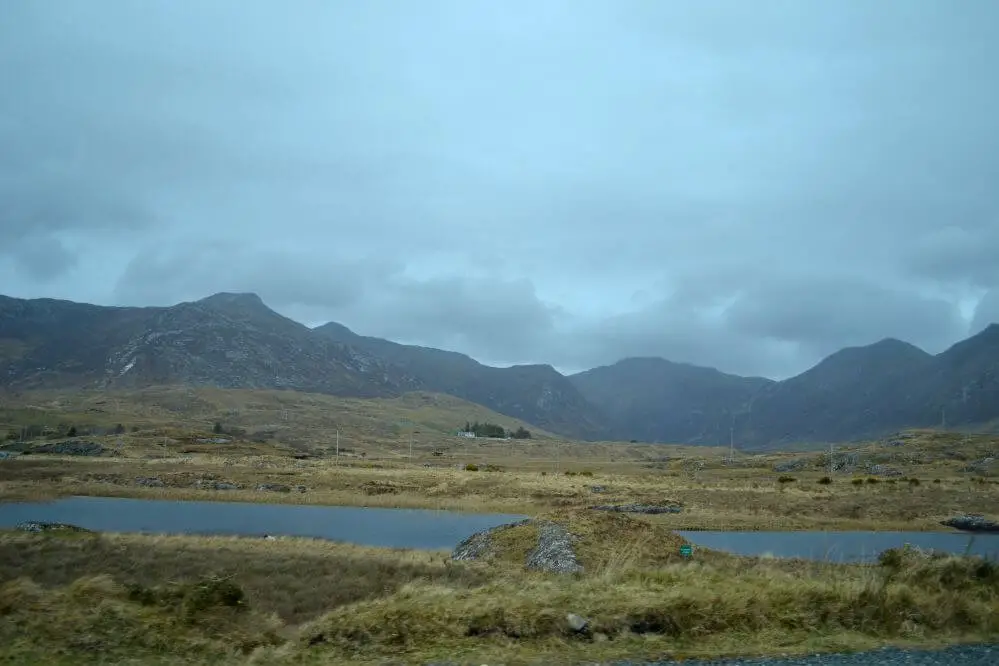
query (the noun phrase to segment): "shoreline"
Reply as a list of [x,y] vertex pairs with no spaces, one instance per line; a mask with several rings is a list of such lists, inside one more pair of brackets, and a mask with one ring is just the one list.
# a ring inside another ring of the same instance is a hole
[[[30,493],[12,493],[0,489],[0,503],[28,504],[77,497],[188,502],[203,502],[324,507],[333,508],[387,509],[437,511],[484,515],[521,515],[533,517],[549,509],[535,504],[499,502],[473,498],[449,498],[441,500],[429,497],[413,496],[387,498],[383,496],[359,497],[338,493],[317,493],[310,498],[308,493],[283,493],[241,490],[228,491],[160,488],[91,488],[37,489]],[[624,512],[628,516],[680,532],[852,532],[897,533],[906,532],[956,534],[972,537],[988,533],[957,530],[947,527],[932,519],[909,522],[891,521],[838,520],[798,518],[792,521],[777,519],[760,519],[747,516],[716,514],[707,515],[687,514],[648,515]],[[590,508],[581,504],[572,508]]]

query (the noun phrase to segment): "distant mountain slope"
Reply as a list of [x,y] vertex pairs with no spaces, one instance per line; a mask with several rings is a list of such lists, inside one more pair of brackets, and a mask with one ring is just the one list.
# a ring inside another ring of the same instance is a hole
[[757,445],[773,445],[793,441],[835,441],[874,436],[906,426],[928,425],[917,406],[926,400],[927,378],[935,358],[911,344],[892,339],[886,339],[871,345],[842,349],[800,375],[764,387],[753,399],[738,429],[740,437]]
[[757,392],[775,382],[761,378],[748,378],[725,374],[715,369],[671,362],[658,358],[629,358],[609,366],[600,367],[570,376],[572,382],[589,401],[600,405],[610,420],[609,427],[615,438],[650,441],[716,444],[728,441],[734,413],[741,410]]
[[585,399],[567,378],[548,365],[528,365],[499,368],[484,365],[463,354],[426,347],[399,344],[382,339],[357,335],[341,324],[329,323],[314,329],[318,334],[367,352],[392,364],[414,378],[427,390],[453,395],[561,434],[586,439],[603,438],[607,433],[599,409]]
[[19,388],[42,388],[103,385],[120,387],[175,383],[237,388],[286,388],[363,397],[390,396],[419,386],[397,369],[364,352],[314,335],[309,329],[270,310],[253,294],[218,294],[199,301],[160,308],[125,308],[93,306],[45,299],[27,301],[7,298],[0,299],[0,364],[8,386]]
[[888,339],[866,346],[840,350],[804,373],[783,381],[740,377],[705,368],[653,358],[632,358],[567,377],[545,364],[492,368],[462,354],[357,335],[335,322],[311,329],[271,311],[255,294],[220,294],[170,307],[103,307],[49,299],[23,300],[0,296],[0,389],[87,387],[131,388],[167,384],[245,388],[281,388],[342,396],[389,397],[420,390],[450,394],[560,435],[584,439],[614,439],[726,445],[731,434],[739,448],[775,448],[787,443],[819,443],[871,437],[910,427],[999,423],[999,325],[993,325],[934,357],[903,341]]
[[617,438],[690,443],[727,444],[731,427],[736,446],[747,448],[776,448],[789,443],[820,443],[875,437],[908,427],[980,425],[999,419],[999,325],[994,325],[934,357],[911,344],[890,338],[867,346],[841,349],[802,374],[780,382],[726,375],[713,369],[672,363],[659,359],[630,359],[570,377],[587,399],[600,403],[611,420],[609,427]]

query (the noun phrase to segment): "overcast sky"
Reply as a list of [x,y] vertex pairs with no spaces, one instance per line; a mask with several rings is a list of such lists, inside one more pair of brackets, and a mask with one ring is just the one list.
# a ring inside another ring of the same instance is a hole
[[223,291],[255,291],[273,308],[310,326],[334,319],[360,333],[462,351],[493,364],[542,362],[568,372],[647,354],[778,379],[799,372],[838,348],[898,336],[933,353],[999,319],[999,44],[999,3],[907,0],[385,1],[168,0],[68,2],[3,0],[0,4],[0,294],[129,305],[166,305]]

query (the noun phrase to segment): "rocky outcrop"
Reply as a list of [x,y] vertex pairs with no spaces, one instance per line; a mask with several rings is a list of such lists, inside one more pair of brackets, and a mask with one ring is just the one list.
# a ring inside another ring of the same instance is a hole
[[903,475],[903,472],[897,469],[881,464],[873,464],[868,469],[869,473],[873,475],[887,477],[899,477]]
[[810,463],[809,459],[801,458],[777,463],[773,465],[773,471],[780,473],[804,470]]
[[578,561],[572,545],[573,538],[565,527],[557,523],[546,521],[538,521],[538,543],[535,549],[529,553],[525,564],[528,569],[558,573],[575,573],[583,571],[583,567]]
[[573,549],[573,537],[565,526],[551,521],[527,519],[525,520],[499,526],[474,534],[460,543],[452,553],[452,560],[477,560],[486,559],[494,554],[492,537],[501,532],[527,525],[535,525],[538,529],[537,543],[533,549],[527,553],[524,563],[528,569],[558,573],[572,573],[584,571]]
[[496,533],[520,526],[530,524],[534,521],[528,519],[516,522],[502,525],[476,533],[459,543],[452,552],[451,559],[456,561],[481,559],[489,555],[492,546],[491,537]]
[[282,484],[272,483],[264,483],[256,486],[256,490],[260,492],[271,492],[290,493],[292,489],[290,486]]
[[994,467],[996,467],[997,458],[993,456],[987,456],[987,457],[968,463],[963,469],[963,471],[973,473],[986,474]]
[[165,483],[159,478],[155,477],[138,477],[134,481],[135,485],[147,487],[165,487]]
[[633,503],[634,504],[612,505],[597,505],[590,508],[594,510],[608,511],[624,513],[636,513],[653,515],[658,514],[673,514],[682,512],[682,507],[677,505],[653,505]]
[[957,516],[941,522],[941,524],[950,527],[963,531],[976,532],[999,533],[999,523],[987,519],[983,516],[979,514],[968,514]]
[[88,441],[81,441],[74,440],[68,441],[44,444],[36,447],[31,451],[35,453],[84,456],[98,456],[103,453],[104,448],[100,443]]
[[74,532],[91,532],[93,531],[71,524],[54,522],[32,521],[24,521],[16,524],[15,529],[20,531],[35,532],[51,532],[55,531]]
[[241,488],[241,486],[237,484],[225,481],[207,480],[202,479],[197,481],[193,484],[195,488],[201,489],[218,490],[222,491],[227,490],[236,490]]

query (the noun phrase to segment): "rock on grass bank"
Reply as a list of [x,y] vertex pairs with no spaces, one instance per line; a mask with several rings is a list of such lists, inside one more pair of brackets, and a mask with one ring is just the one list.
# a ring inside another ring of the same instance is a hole
[[663,527],[617,513],[608,513],[585,509],[563,509],[518,522],[500,526],[474,534],[453,549],[452,559],[459,561],[475,560],[525,567],[530,570],[559,573],[578,573],[606,570],[608,566],[660,566],[681,558],[680,547],[690,542]]

